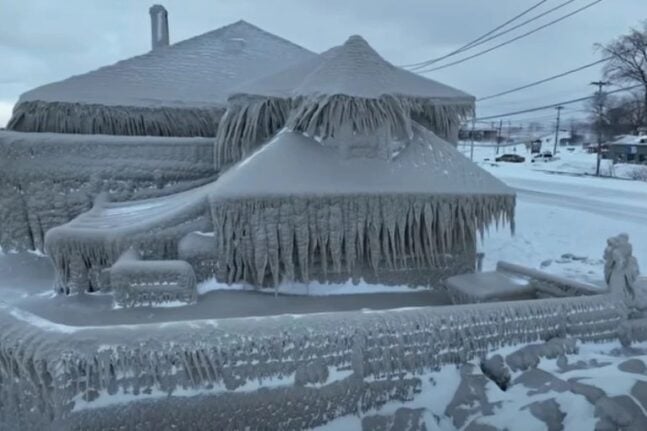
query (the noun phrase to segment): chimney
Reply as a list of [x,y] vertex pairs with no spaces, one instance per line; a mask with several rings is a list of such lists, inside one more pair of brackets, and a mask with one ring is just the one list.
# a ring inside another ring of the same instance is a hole
[[159,48],[169,46],[168,14],[166,9],[161,5],[155,5],[151,6],[149,10],[151,18],[152,50],[155,50]]

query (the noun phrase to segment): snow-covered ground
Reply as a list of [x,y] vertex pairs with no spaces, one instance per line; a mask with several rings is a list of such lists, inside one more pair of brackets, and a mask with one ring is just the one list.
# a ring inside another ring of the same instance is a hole
[[[570,152],[562,148],[558,154],[559,160],[530,163],[531,156],[523,145],[500,148],[499,154],[515,153],[527,158],[525,163],[495,162],[496,150],[494,146],[474,146],[474,161],[517,191],[516,234],[512,237],[506,229],[493,230],[486,235],[480,247],[485,254],[484,270],[492,269],[500,259],[540,269],[549,272],[591,282],[602,281],[603,267],[602,255],[606,238],[624,232],[629,234],[634,247],[634,253],[642,268],[647,268],[647,182],[613,178],[598,178],[587,174],[595,172],[596,155],[587,153],[580,149]],[[470,156],[470,145],[459,145],[460,149],[466,156]],[[609,163],[605,159],[602,171]]]
[[[461,366],[447,365],[436,371],[417,376],[421,382],[421,390],[406,402],[391,401],[379,409],[366,412],[359,416],[342,417],[316,429],[320,431],[367,430],[374,424],[386,425],[378,429],[428,430],[433,431],[469,430],[490,431],[504,430],[543,431],[547,430],[584,431],[599,429],[641,431],[647,429],[647,365],[647,345],[643,344],[627,349],[616,342],[603,344],[580,344],[575,354],[556,355],[551,358],[541,357],[536,367],[512,370],[508,367],[509,381],[504,390],[482,372],[478,359]],[[509,366],[508,355],[516,351],[519,347],[492,352],[489,357],[499,354]]]

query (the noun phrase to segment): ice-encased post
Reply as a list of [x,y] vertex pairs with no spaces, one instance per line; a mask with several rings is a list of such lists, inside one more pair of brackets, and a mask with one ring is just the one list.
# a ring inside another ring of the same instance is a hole
[[169,46],[169,39],[168,16],[167,10],[161,5],[155,4],[149,10],[151,18],[152,51],[160,48]]

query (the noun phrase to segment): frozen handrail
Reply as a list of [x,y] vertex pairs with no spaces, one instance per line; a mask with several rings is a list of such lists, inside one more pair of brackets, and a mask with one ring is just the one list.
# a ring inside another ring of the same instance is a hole
[[602,293],[606,293],[606,290],[602,289],[591,284],[584,283],[547,273],[541,271],[515,264],[503,261],[499,261],[497,264],[497,271],[501,271],[515,273],[540,281],[546,282],[563,290],[564,286],[570,292],[581,295],[596,295]]

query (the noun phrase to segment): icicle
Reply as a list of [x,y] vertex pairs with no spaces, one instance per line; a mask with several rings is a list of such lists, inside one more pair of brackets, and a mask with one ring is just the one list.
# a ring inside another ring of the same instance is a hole
[[[251,203],[243,199],[211,200],[212,221],[218,233],[216,244],[218,254],[225,263],[226,280],[231,283],[243,280],[254,283],[263,283],[268,269],[272,276],[272,285],[288,279],[309,282],[311,274],[345,273],[349,275],[368,268],[372,270],[426,268],[430,269],[444,267],[452,263],[446,255],[474,250],[477,226],[487,226],[503,213],[508,213],[514,205],[514,199],[483,196],[478,204],[474,202],[475,196],[440,197],[419,195],[385,195],[373,196],[297,197],[256,199]],[[474,209],[485,206],[489,209],[474,213]]]
[[225,110],[218,107],[198,108],[150,107],[128,106],[112,106],[97,104],[87,104],[62,102],[27,101],[18,104],[14,109],[12,117],[7,125],[7,129],[25,132],[46,132],[80,134],[135,135],[160,136],[198,136],[211,137],[215,136],[219,120]]
[[294,103],[296,107],[288,118],[286,126],[290,129],[323,139],[333,138],[339,135],[342,130],[349,126],[351,132],[361,135],[367,135],[385,126],[390,137],[411,138],[413,134],[408,110],[404,107],[399,98],[385,95],[375,99],[366,99],[341,95],[321,95],[323,96],[302,97],[297,99]]
[[243,95],[230,98],[230,104],[220,122],[214,150],[214,160],[216,169],[222,169],[231,164],[237,162],[250,153],[284,126],[291,104],[289,100],[274,98],[262,98]]

